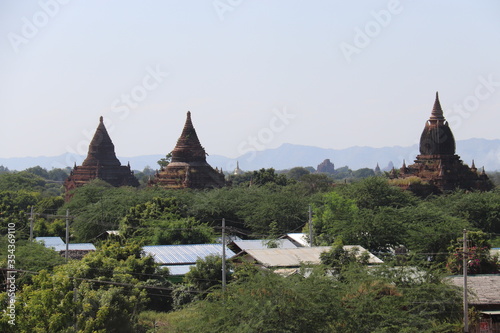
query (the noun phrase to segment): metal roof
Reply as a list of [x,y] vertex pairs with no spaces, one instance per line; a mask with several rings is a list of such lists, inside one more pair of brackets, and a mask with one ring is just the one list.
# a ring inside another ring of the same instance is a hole
[[180,275],[184,275],[190,271],[190,268],[196,266],[194,265],[164,265],[166,266],[161,266],[161,268],[168,268],[169,272],[170,275],[173,276]]
[[[320,255],[324,252],[328,251],[332,248],[328,246],[324,246],[320,247],[303,247],[283,249],[278,248],[264,249],[251,249],[244,251],[251,256],[257,261],[267,267],[297,267],[303,264],[321,264]],[[347,245],[343,247],[346,250],[351,250],[355,248],[359,249],[358,255],[360,255],[364,252],[369,252],[369,264],[375,264],[382,263],[382,261],[362,247],[354,245]]]
[[[71,251],[71,250],[76,251],[94,251],[96,250],[95,246],[91,243],[75,243],[71,244],[68,244],[68,250]],[[62,245],[58,245],[53,248],[57,251],[64,251],[66,250],[66,246],[67,245],[63,244]]]
[[[35,240],[44,243],[45,247],[49,248],[53,248],[56,251],[65,251],[66,249],[66,245],[64,241],[59,237],[36,237]],[[96,250],[95,246],[91,243],[75,243],[73,244],[68,244],[68,250],[85,250],[89,251],[92,250]]]
[[231,243],[233,243],[242,250],[253,249],[264,249],[269,248],[268,246],[269,242],[277,244],[277,248],[297,248],[297,246],[293,244],[290,240],[286,239],[278,239],[276,240],[236,240]]
[[285,236],[295,242],[301,246],[305,247],[309,247],[310,245],[307,239],[307,237],[305,233],[289,233]]
[[251,249],[244,251],[266,267],[297,267],[303,264],[320,264],[320,254],[331,249],[331,247],[326,247],[292,248],[282,249],[278,248],[264,249]]
[[[472,304],[490,305],[494,304],[496,305],[500,304],[500,275],[496,274],[486,275],[467,275],[467,284],[469,291],[469,303]],[[454,276],[450,278],[451,282],[456,286],[463,287],[463,276]]]
[[[215,255],[222,256],[222,244],[196,244],[194,245],[172,245],[150,246],[144,246],[143,249],[146,254],[152,255],[156,262],[163,265],[174,264],[194,264],[197,259],[203,259],[210,255]],[[235,253],[226,247],[226,258],[229,258],[235,255]]]
[[46,246],[44,247],[53,247],[61,245],[63,245],[66,243],[59,237],[37,237],[36,236],[35,241],[40,242],[44,242],[42,243]]

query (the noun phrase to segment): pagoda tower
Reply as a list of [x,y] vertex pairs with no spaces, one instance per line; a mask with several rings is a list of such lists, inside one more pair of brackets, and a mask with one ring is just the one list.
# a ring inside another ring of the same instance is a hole
[[483,171],[480,175],[474,165],[469,167],[463,163],[455,152],[456,146],[454,137],[449,125],[444,116],[440,103],[438,94],[436,91],[436,97],[430,118],[426,123],[420,139],[420,153],[412,165],[406,166],[405,161],[399,172],[398,178],[418,177],[421,182],[410,183],[406,184],[409,189],[422,194],[428,194],[433,193],[437,194],[457,189],[474,190],[490,190],[494,186]]
[[71,191],[76,188],[84,185],[95,179],[100,179],[116,187],[123,186],[129,186],[138,187],[139,183],[130,168],[130,165],[122,166],[115,154],[114,145],[107,131],[103,122],[103,118],[101,115],[100,121],[93,138],[89,146],[88,154],[81,166],[75,166],[64,183],[65,191],[65,198],[67,202],[71,197]]
[[172,156],[171,161],[166,167],[162,168],[148,184],[150,186],[158,186],[171,189],[194,188],[192,189],[219,188],[225,186],[225,177],[222,170],[214,170],[206,161],[206,154],[205,149],[201,146],[194,127],[191,120],[191,114],[188,110],[186,121],[182,132],[173,151],[171,152]]

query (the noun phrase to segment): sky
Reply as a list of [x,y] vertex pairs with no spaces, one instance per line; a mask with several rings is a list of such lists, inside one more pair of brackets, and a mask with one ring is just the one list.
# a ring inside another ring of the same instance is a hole
[[473,138],[500,139],[498,124],[500,105],[500,2],[495,0],[345,1],[246,0],[154,1],[44,0],[34,1],[0,0],[0,143],[0,157],[55,156],[69,152],[84,155],[102,115],[118,155],[126,157],[169,153],[174,147],[189,111],[201,142],[208,154],[235,158],[249,151],[276,148],[285,143],[340,149],[356,146],[409,146],[417,143],[438,91],[445,115],[457,140]]

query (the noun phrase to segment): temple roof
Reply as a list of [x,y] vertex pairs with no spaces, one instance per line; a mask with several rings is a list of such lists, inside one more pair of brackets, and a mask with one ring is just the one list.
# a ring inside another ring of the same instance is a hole
[[436,91],[436,97],[430,118],[426,123],[420,139],[420,155],[455,155],[455,140],[447,121],[445,120],[439,100],[438,94]]
[[198,161],[202,162],[206,161],[206,154],[204,149],[201,145],[198,138],[194,127],[191,120],[191,114],[188,110],[186,121],[182,132],[172,153],[172,162],[191,162]]
[[436,92],[436,97],[435,101],[431,114],[430,120],[445,120],[443,113],[443,111],[441,107],[439,99],[438,92]]
[[114,146],[110,137],[103,122],[103,118],[101,115],[100,121],[93,138],[89,145],[88,155],[81,165],[86,166],[96,165],[105,166],[120,166],[120,162],[117,158],[115,153]]

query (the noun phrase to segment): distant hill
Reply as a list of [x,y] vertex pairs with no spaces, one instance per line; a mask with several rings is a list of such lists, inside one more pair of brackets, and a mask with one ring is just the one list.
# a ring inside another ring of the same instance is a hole
[[[209,155],[206,160],[214,167],[221,168],[225,171],[235,170],[237,160],[242,170],[255,170],[272,167],[277,170],[289,169],[298,166],[311,166],[315,168],[325,159],[329,159],[337,167],[348,166],[354,170],[367,167],[374,168],[378,164],[383,170],[392,162],[396,168],[400,168],[404,159],[407,164],[411,164],[419,152],[417,144],[406,148],[398,146],[378,148],[364,147],[352,147],[345,149],[327,149],[315,147],[289,144],[284,144],[278,148],[255,152],[249,152],[235,159],[231,159],[220,155]],[[477,168],[485,167],[486,171],[495,171],[500,170],[500,140],[470,139],[457,141],[457,153],[466,164],[470,165],[473,159]],[[85,157],[72,154],[65,154],[53,157],[0,158],[0,164],[12,170],[21,170],[38,165],[47,169],[71,167],[75,164],[80,165]],[[147,165],[154,169],[158,168],[157,161],[165,155],[158,154],[133,157],[119,157],[122,164],[130,163],[132,169],[141,170]]]

